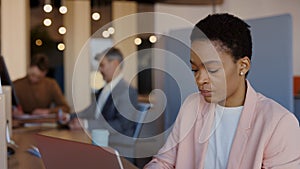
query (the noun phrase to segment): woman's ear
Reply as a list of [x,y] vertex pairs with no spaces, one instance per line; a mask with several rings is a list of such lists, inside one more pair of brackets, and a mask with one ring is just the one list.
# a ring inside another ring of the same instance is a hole
[[251,64],[250,60],[248,56],[246,56],[244,57],[239,59],[238,64],[239,68],[239,72],[242,77],[244,75],[250,70]]

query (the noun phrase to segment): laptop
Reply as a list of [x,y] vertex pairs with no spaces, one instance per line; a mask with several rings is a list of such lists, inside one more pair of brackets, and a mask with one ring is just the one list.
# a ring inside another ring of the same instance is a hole
[[90,144],[78,142],[57,138],[37,134],[35,135],[36,143],[40,153],[46,169],[97,169],[103,168],[108,169],[124,169],[118,152],[114,149],[109,147],[102,147]]

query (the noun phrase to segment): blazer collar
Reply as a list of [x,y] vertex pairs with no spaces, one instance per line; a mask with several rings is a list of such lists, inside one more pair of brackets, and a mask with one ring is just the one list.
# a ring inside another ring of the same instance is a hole
[[251,86],[249,82],[247,80],[247,89],[245,101],[244,106],[244,108],[242,112],[236,132],[235,137],[233,141],[229,157],[228,162],[227,168],[230,169],[239,168],[241,162],[243,158],[244,152],[247,146],[247,143],[249,136],[250,131],[253,124],[252,123],[253,119],[255,116],[255,109],[257,100],[257,96],[255,91]]
[[[257,97],[256,91],[253,89],[249,81],[247,80],[246,79],[247,88],[246,95],[245,99],[244,106],[240,120],[243,122],[239,124],[238,128],[247,129],[251,128],[252,119],[254,116],[254,110],[256,105]],[[209,111],[202,111],[202,116],[206,116],[209,113],[214,112],[216,105],[217,104],[208,103],[204,100],[203,96],[200,96],[200,102],[204,102],[204,106],[206,110],[211,110]]]
[[245,97],[244,107],[241,115],[240,120],[238,127],[238,129],[250,129],[252,124],[252,120],[255,115],[255,111],[257,99],[257,95],[255,91],[252,87],[249,81],[247,80],[246,79],[247,86],[246,99]]

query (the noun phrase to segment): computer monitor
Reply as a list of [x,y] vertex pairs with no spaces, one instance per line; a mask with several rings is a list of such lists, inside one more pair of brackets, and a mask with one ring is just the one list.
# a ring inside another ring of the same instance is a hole
[[15,93],[15,92],[12,81],[11,80],[6,66],[5,61],[3,56],[0,56],[0,75],[2,86],[6,85],[11,86],[12,90],[12,105],[16,107],[20,107],[20,105]]
[[[13,88],[13,85],[8,72],[3,56],[0,56],[0,73],[1,85],[6,85],[11,86],[12,92],[11,96],[12,100],[12,105],[18,107],[19,107],[19,103],[15,94],[15,92]],[[10,140],[11,133],[9,131],[9,126],[7,123],[6,130],[6,139],[7,143],[11,143],[11,138]],[[7,149],[7,155],[9,156],[14,154],[15,150],[12,148],[8,146]],[[8,123],[8,120],[7,121]]]

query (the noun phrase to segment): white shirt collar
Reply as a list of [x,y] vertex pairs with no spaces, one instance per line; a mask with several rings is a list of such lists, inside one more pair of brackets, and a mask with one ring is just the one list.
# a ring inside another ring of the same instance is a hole
[[114,88],[120,81],[123,77],[123,75],[121,72],[120,74],[116,76],[113,80],[106,84],[105,87],[107,87],[111,89],[111,92]]

